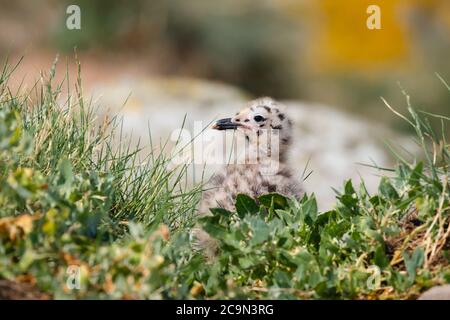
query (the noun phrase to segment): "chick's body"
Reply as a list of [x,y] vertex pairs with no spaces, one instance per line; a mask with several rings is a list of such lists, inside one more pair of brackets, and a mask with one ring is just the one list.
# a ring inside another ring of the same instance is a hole
[[256,198],[261,195],[276,192],[290,197],[299,198],[302,191],[300,184],[292,175],[291,171],[285,164],[279,163],[279,169],[275,175],[267,175],[265,171],[257,164],[245,164],[229,165],[225,167],[223,171],[214,175],[211,179],[206,191],[203,192],[202,200],[199,207],[199,215],[202,216],[209,214],[209,208],[219,207],[231,211],[235,209],[234,203],[237,195],[241,193]]

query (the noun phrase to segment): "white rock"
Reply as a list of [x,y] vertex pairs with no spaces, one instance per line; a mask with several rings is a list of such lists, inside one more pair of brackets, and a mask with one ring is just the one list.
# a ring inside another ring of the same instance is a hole
[[[305,182],[305,188],[308,193],[315,192],[321,210],[330,209],[335,201],[335,195],[331,187],[340,189],[345,179],[354,179],[356,188],[362,176],[370,192],[376,191],[379,179],[377,171],[357,164],[359,162],[373,164],[372,160],[381,167],[392,165],[385,146],[379,141],[387,135],[400,141],[404,147],[409,141],[394,134],[381,125],[374,125],[367,121],[326,106],[315,104],[309,104],[293,101],[287,101],[289,112],[295,123],[296,132],[291,157],[292,164],[300,176],[310,158],[309,170],[314,171]],[[93,88],[94,96],[102,94],[101,105],[108,106],[100,110],[104,113],[119,112],[123,117],[124,133],[131,134],[135,139],[140,138],[142,143],[148,144],[148,126],[150,126],[153,142],[165,141],[175,130],[180,128],[184,117],[187,116],[185,128],[192,130],[195,121],[203,121],[204,127],[218,118],[232,116],[250,97],[239,89],[223,84],[184,78],[151,78],[142,80],[138,79],[99,84]],[[203,165],[198,165],[195,172],[197,182],[201,176]],[[215,170],[216,166],[206,166],[206,178]],[[120,108],[130,94],[128,101],[123,109]],[[223,133],[213,131],[216,136]]]
[[418,299],[419,300],[450,300],[450,285],[443,285],[441,286],[436,286],[424,292]]

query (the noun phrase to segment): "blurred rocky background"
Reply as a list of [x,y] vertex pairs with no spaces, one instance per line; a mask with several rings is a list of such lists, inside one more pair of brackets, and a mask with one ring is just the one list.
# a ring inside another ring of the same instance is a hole
[[[128,1],[122,0],[42,1],[0,0],[0,58],[14,62],[25,56],[15,73],[13,86],[31,87],[41,71],[49,69],[57,53],[59,57],[57,75],[61,80],[69,67],[71,84],[75,79],[74,47],[82,65],[84,92],[98,104],[100,114],[121,113],[124,118],[124,131],[147,142],[149,124],[154,139],[167,139],[175,128],[179,128],[186,114],[188,128],[196,121],[210,122],[215,118],[232,114],[247,100],[259,95],[269,95],[286,102],[297,125],[292,160],[300,175],[309,159],[312,173],[305,183],[307,191],[317,193],[322,209],[332,204],[334,194],[330,187],[340,187],[344,179],[363,177],[372,190],[377,185],[377,172],[356,163],[376,163],[381,166],[389,166],[393,161],[382,141],[393,140],[414,151],[409,127],[386,109],[379,96],[385,97],[397,110],[404,111],[406,107],[402,89],[407,91],[416,107],[434,113],[448,114],[450,102],[449,93],[436,76],[436,71],[445,79],[450,80],[450,2],[445,0],[247,0],[210,1],[206,0]],[[381,30],[370,30],[366,27],[367,7],[376,3],[381,9]],[[66,28],[67,8],[72,3],[81,8],[81,30],[70,30]]]

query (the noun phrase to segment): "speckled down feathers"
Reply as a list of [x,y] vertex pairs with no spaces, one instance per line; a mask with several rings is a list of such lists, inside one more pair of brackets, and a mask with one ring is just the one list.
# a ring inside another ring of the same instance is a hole
[[243,193],[255,198],[264,194],[276,192],[290,197],[299,198],[302,191],[299,182],[293,177],[290,169],[285,164],[280,164],[277,174],[273,175],[266,175],[261,172],[259,166],[254,164],[240,164],[236,165],[230,165],[225,168],[223,172],[215,174],[211,179],[207,190],[203,192],[202,200],[199,207],[199,215],[203,216],[208,214],[210,208],[219,207],[233,212],[236,197],[239,193]]

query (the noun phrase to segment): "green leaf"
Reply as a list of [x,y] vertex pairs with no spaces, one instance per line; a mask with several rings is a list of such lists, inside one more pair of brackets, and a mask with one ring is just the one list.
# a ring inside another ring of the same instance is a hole
[[64,192],[69,192],[72,184],[74,180],[74,174],[73,176],[72,166],[69,160],[65,159],[64,159],[60,161],[59,166],[60,175],[59,180],[60,189]]
[[409,281],[413,282],[416,276],[416,272],[417,268],[421,267],[424,261],[424,252],[423,248],[417,247],[410,256],[407,252],[403,252],[403,256],[408,275]]
[[420,180],[422,175],[423,169],[423,163],[421,162],[420,161],[412,171],[410,175],[409,184],[413,186],[417,186],[420,185]]
[[288,204],[287,198],[284,196],[277,193],[268,193],[270,194],[263,195],[258,198],[261,204],[267,208],[271,208],[273,206],[274,209],[286,209]]
[[26,249],[19,262],[19,269],[23,272],[27,270],[34,261],[35,259],[35,254],[33,250],[31,249]]
[[332,219],[336,219],[336,211],[332,210],[333,211],[329,211],[322,213],[318,214],[316,219],[315,224],[319,226],[322,226],[326,224]]
[[353,195],[355,193],[355,189],[354,188],[351,180],[348,180],[345,182],[344,189],[345,194],[349,195]]
[[133,221],[129,221],[128,224],[129,231],[132,238],[138,239],[139,238],[143,235],[144,231],[142,225],[134,222]]
[[358,214],[359,210],[357,206],[358,202],[358,197],[353,187],[351,179],[345,182],[344,190],[344,194],[342,194],[337,197],[347,210],[344,209],[340,212],[346,215],[351,215]]
[[385,253],[384,247],[380,245],[380,246],[377,247],[374,254],[374,263],[379,267],[382,269],[383,269],[389,265],[389,260]]
[[379,187],[379,191],[382,196],[389,200],[395,200],[399,198],[399,196],[397,192],[390,182],[388,178],[384,177],[381,180]]
[[311,225],[316,221],[318,214],[318,210],[317,203],[314,197],[313,197],[309,199],[302,205],[302,212],[305,219],[305,222]]
[[382,201],[378,195],[374,195],[376,196],[372,196],[369,200],[370,203],[374,206],[378,206],[382,204]]
[[259,212],[259,207],[254,199],[253,199],[247,195],[243,194],[238,194],[236,200],[236,211],[241,218],[248,214],[255,214]]
[[285,272],[282,271],[278,269],[278,270],[275,271],[273,276],[274,278],[275,283],[280,287],[285,288],[290,286],[291,282],[291,276],[290,276]]
[[224,237],[227,233],[227,229],[224,227],[215,223],[215,221],[214,217],[203,217],[198,220],[200,224],[201,224],[203,228],[208,234],[217,239],[223,239]]
[[223,216],[228,217],[232,215],[233,214],[229,211],[225,209],[221,208],[210,208],[210,212],[215,216]]
[[250,268],[253,264],[252,260],[250,258],[246,257],[243,257],[238,259],[239,263],[240,266],[244,269]]
[[251,245],[256,245],[260,244],[264,242],[268,239],[270,233],[270,229],[266,222],[259,218],[255,218],[250,221],[250,225],[252,230],[253,236],[250,242]]

